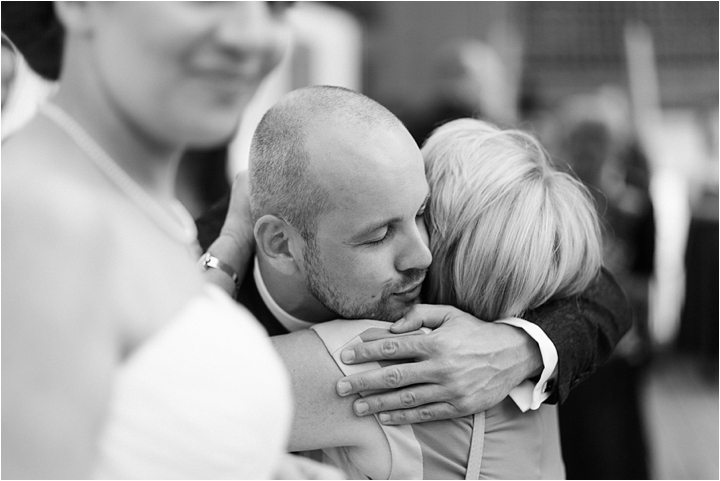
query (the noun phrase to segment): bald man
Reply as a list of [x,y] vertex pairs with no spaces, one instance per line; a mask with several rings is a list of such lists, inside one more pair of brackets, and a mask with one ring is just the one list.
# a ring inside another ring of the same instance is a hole
[[[272,337],[336,318],[372,318],[394,322],[406,315],[441,317],[452,316],[454,320],[437,329],[443,336],[414,336],[378,340],[346,350],[342,358],[347,364],[386,359],[423,359],[419,362],[394,365],[340,379],[336,391],[343,396],[374,389],[392,389],[356,400],[353,408],[359,416],[383,412],[382,423],[399,424],[457,417],[484,411],[513,392],[520,409],[535,409],[544,401],[564,400],[571,388],[592,373],[607,357],[630,325],[630,310],[622,292],[606,271],[581,295],[540,306],[512,324],[482,322],[468,314],[439,306],[428,311],[413,308],[419,301],[421,284],[431,260],[423,215],[429,192],[420,151],[402,123],[384,107],[359,93],[336,87],[317,86],[290,92],[265,114],[255,133],[250,152],[250,200],[256,245],[254,264],[238,287],[236,299],[251,310]],[[229,206],[226,200],[198,220],[199,240],[205,250],[219,235]],[[224,266],[221,259],[205,266]],[[227,222],[238,222],[231,210]]]

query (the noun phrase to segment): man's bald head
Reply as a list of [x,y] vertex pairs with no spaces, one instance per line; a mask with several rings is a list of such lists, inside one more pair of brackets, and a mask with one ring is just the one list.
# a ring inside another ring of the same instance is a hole
[[251,145],[249,166],[251,193],[251,207],[254,221],[267,213],[280,217],[295,227],[308,242],[313,240],[316,220],[319,215],[328,211],[333,207],[330,193],[313,168],[314,162],[308,140],[317,129],[340,128],[358,133],[359,142],[363,134],[377,130],[406,130],[401,122],[387,109],[364,95],[341,87],[313,86],[291,92],[283,97],[265,114],[257,128]]

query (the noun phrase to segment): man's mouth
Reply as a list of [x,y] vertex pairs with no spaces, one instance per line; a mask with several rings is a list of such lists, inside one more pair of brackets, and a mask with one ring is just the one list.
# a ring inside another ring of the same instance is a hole
[[393,293],[394,296],[408,300],[413,299],[419,295],[422,285],[424,279],[424,275],[423,278],[404,289]]

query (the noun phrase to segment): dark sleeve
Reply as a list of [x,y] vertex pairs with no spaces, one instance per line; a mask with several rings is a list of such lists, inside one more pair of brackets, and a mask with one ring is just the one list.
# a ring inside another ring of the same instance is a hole
[[632,312],[628,301],[623,292],[609,272],[603,268],[601,272],[589,287],[580,295],[569,298],[554,300],[526,313],[523,318],[539,326],[554,344],[558,353],[558,373],[556,389],[548,402],[563,402],[571,390],[594,372],[600,365],[606,361],[623,335],[630,329],[632,322]]
[[195,221],[198,232],[198,240],[203,252],[206,252],[210,245],[218,238],[226,217],[229,206],[230,195],[228,195],[212,206]]

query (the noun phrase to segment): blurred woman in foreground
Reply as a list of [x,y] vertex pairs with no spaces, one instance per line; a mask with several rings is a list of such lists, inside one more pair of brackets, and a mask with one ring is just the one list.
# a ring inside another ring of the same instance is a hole
[[[291,464],[284,457],[292,407],[286,373],[260,325],[216,286],[206,282],[216,271],[200,272],[194,222],[174,197],[175,173],[183,149],[219,145],[235,133],[243,110],[263,78],[279,62],[287,36],[280,13],[270,2],[59,2],[53,6],[65,33],[59,92],[31,123],[3,144],[2,209],[3,230],[2,471],[7,478],[268,478]],[[213,248],[237,272],[244,272],[243,257],[231,257],[245,242],[245,232],[230,221]]]

